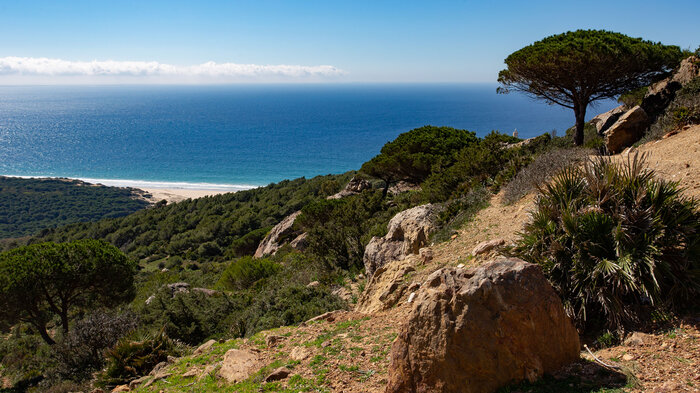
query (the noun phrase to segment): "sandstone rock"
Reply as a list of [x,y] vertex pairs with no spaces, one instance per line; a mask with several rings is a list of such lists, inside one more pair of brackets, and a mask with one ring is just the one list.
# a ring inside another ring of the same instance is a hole
[[624,344],[628,346],[640,346],[644,345],[646,336],[644,333],[638,332],[634,332],[624,340]]
[[416,293],[415,292],[411,292],[409,295],[408,300],[407,298],[407,303],[412,303],[415,298]]
[[396,305],[407,291],[408,284],[405,280],[405,276],[415,270],[415,265],[417,261],[417,257],[413,256],[402,260],[392,261],[377,269],[371,277],[366,286],[365,291],[361,294],[356,307],[356,311],[367,313],[371,313],[388,309]]
[[213,296],[219,294],[220,292],[218,291],[206,288],[202,288],[196,287],[197,288],[192,288],[192,291],[202,293],[207,296]]
[[230,383],[236,383],[245,380],[256,371],[259,366],[259,362],[256,354],[248,350],[232,349],[225,353],[221,367],[218,372],[218,375]]
[[650,87],[642,101],[641,106],[647,113],[652,120],[662,113],[675,97],[677,91],[694,78],[700,76],[700,59],[695,55],[683,60],[676,71],[669,77],[652,85]]
[[124,384],[125,385],[119,385],[112,389],[112,393],[128,392],[130,389],[128,385]]
[[643,136],[646,129],[650,123],[649,118],[642,107],[637,106],[624,113],[605,133],[605,141],[608,151],[615,154],[620,152],[626,147],[630,146],[639,140]]
[[472,269],[443,268],[431,274],[418,292],[409,316],[392,346],[387,393],[410,392],[462,393],[493,392],[506,384],[526,379],[532,381],[546,372],[552,372],[565,365],[578,359],[580,350],[577,331],[566,315],[560,300],[537,266],[518,259],[501,259]]
[[[99,388],[96,388],[89,392],[92,393],[105,393],[103,389]],[[8,389],[12,387],[10,386],[6,387],[2,386],[5,388],[9,388]]]
[[417,191],[422,188],[418,185],[412,183],[404,181],[400,181],[388,188],[388,193],[393,195],[397,195],[406,192],[413,191]]
[[353,292],[348,289],[349,288],[343,287],[341,286],[336,288],[331,291],[331,294],[336,296],[348,303],[352,302],[353,296]]
[[355,177],[353,177],[340,192],[339,192],[326,198],[329,199],[340,199],[347,196],[354,195],[360,193],[365,190],[371,188],[371,184],[366,180]]
[[149,374],[151,376],[153,376],[164,373],[168,366],[168,362],[160,362],[153,368]]
[[437,219],[438,207],[431,204],[426,204],[402,211],[393,217],[389,222],[387,235],[381,238],[374,236],[366,247],[363,259],[367,275],[371,276],[374,271],[388,262],[402,259],[409,254],[417,254],[421,248],[427,244],[429,235],[437,229]]
[[143,376],[139,378],[131,381],[128,385],[129,386],[129,390],[135,390],[137,387],[151,378],[151,376]]
[[209,352],[210,348],[218,341],[211,339],[206,342],[198,347],[191,355],[196,356]]
[[301,213],[301,211],[297,211],[283,219],[282,221],[275,226],[271,230],[260,243],[254,255],[255,258],[261,258],[267,255],[274,255],[282,246],[288,238],[294,235],[293,225],[295,220]]
[[296,346],[290,353],[290,358],[295,361],[301,361],[307,358],[311,355],[311,351],[308,348],[300,346]]
[[419,255],[423,263],[427,263],[433,260],[434,254],[433,250],[427,247],[424,247],[419,250]]
[[217,363],[210,364],[206,366],[200,375],[198,376],[197,381],[201,381],[204,378],[209,375],[212,375],[216,370],[218,368],[221,366],[221,362],[217,362]]
[[601,135],[611,126],[624,114],[626,110],[624,105],[621,105],[607,112],[598,115],[591,119],[591,123],[593,123],[597,130]]
[[285,337],[277,335],[270,335],[266,337],[266,343],[267,347],[274,347],[279,343],[285,339]]
[[320,282],[318,281],[313,281],[306,285],[307,288],[316,288],[316,287],[320,286]]
[[343,310],[336,310],[334,311],[330,311],[312,318],[306,321],[304,324],[313,323],[311,322],[325,321],[332,322],[341,314],[345,313],[345,311]]
[[493,239],[493,240],[481,242],[473,249],[472,254],[475,256],[482,254],[487,253],[505,244],[505,239]]
[[171,296],[173,296],[178,293],[185,293],[189,292],[189,290],[190,284],[189,284],[185,282],[178,282],[176,283],[168,284],[167,287],[171,294]]
[[308,236],[309,235],[305,232],[298,236],[290,242],[290,245],[293,249],[301,251],[305,250],[308,244],[307,240]]
[[274,370],[265,378],[265,382],[270,382],[282,380],[288,377],[291,372],[290,370],[285,367],[281,367]]
[[194,377],[199,375],[201,371],[200,369],[196,367],[192,367],[184,373],[183,372],[182,377],[187,378]]

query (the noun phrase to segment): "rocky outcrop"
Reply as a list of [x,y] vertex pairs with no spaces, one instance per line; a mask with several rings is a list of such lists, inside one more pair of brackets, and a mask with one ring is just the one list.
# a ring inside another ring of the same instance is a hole
[[294,233],[293,225],[296,219],[301,213],[301,211],[297,211],[283,219],[282,221],[275,226],[271,230],[260,243],[254,255],[255,258],[261,258],[267,255],[274,255],[289,238],[296,237],[299,235]]
[[639,140],[644,134],[651,121],[645,111],[640,105],[635,107],[626,112],[611,126],[604,132],[606,148],[611,153],[615,154],[620,152],[625,148],[630,146]]
[[251,351],[247,350],[231,349],[225,353],[221,367],[218,372],[218,376],[230,383],[236,383],[245,380],[259,368],[259,361],[257,355]]
[[522,380],[534,380],[546,372],[552,372],[569,363],[578,359],[580,350],[577,331],[566,315],[560,300],[538,266],[518,259],[502,259],[482,265],[474,269],[444,268],[431,274],[416,295],[408,318],[392,346],[387,393],[411,392],[462,393],[493,392],[506,384]]
[[430,234],[437,230],[437,217],[439,209],[436,205],[426,204],[402,211],[393,217],[388,224],[388,233],[383,237],[373,237],[367,246],[363,257],[366,273],[370,276],[380,267],[391,261],[400,260],[409,255],[418,253],[421,247],[426,245]]
[[696,56],[692,56],[683,60],[677,70],[669,77],[650,86],[642,102],[641,106],[647,113],[652,120],[661,115],[675,97],[676,93],[686,84],[700,75],[700,59]]
[[406,192],[413,191],[417,191],[421,189],[420,185],[401,180],[403,181],[399,181],[388,188],[388,193],[392,195],[397,195]]
[[328,199],[340,199],[352,195],[358,194],[367,189],[371,189],[371,184],[367,180],[361,179],[357,177],[353,177],[343,189],[339,192],[326,198]]
[[405,279],[408,274],[415,271],[415,265],[418,257],[411,256],[402,260],[391,261],[383,266],[378,268],[370,278],[363,293],[358,300],[356,311],[367,313],[371,313],[388,309],[396,305],[399,301],[407,292],[408,284]]
[[598,115],[593,118],[590,122],[596,127],[598,134],[602,135],[605,131],[617,121],[626,111],[625,106],[621,105],[607,112]]

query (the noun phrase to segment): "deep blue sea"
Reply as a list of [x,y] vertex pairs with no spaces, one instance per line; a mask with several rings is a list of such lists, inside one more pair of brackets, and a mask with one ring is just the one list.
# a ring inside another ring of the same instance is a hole
[[[212,184],[229,189],[239,186],[255,186],[292,178],[342,172],[360,167],[362,163],[377,154],[383,145],[401,133],[424,125],[449,126],[473,131],[482,136],[494,129],[511,134],[516,128],[521,138],[532,137],[555,129],[561,136],[573,123],[573,111],[530,99],[520,94],[498,95],[495,84],[417,85],[267,85],[207,86],[35,86],[28,87],[0,86],[0,175],[72,177],[86,179],[119,179],[117,183],[157,187],[213,188]],[[589,110],[589,118],[614,106],[611,101]]]

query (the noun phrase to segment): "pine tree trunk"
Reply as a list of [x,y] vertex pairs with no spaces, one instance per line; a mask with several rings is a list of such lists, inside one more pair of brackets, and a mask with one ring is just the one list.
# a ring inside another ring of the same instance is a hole
[[579,146],[583,145],[584,140],[584,136],[585,118],[587,103],[579,103],[574,105],[575,119],[576,117],[575,131],[573,140],[575,146]]

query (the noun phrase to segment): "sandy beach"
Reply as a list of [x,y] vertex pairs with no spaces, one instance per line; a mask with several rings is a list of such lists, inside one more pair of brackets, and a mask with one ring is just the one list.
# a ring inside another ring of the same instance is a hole
[[150,188],[144,188],[140,187],[140,189],[152,195],[153,196],[149,199],[155,203],[165,199],[169,203],[177,202],[188,199],[200,198],[207,196],[217,195],[229,192],[237,192],[235,191],[218,190],[178,189]]

